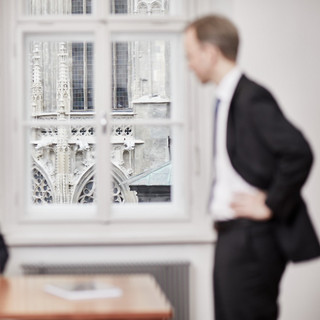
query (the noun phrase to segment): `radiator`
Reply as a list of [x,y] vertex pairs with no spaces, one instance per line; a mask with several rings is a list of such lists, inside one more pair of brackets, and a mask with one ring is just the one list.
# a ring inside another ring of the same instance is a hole
[[174,310],[174,315],[173,320],[189,320],[189,274],[190,262],[179,262],[132,263],[82,264],[22,264],[21,266],[23,273],[27,275],[36,274],[147,274],[151,274],[156,280],[170,302]]

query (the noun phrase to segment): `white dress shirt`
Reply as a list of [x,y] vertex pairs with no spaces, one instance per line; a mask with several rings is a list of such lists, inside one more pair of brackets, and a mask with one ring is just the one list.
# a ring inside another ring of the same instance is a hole
[[249,184],[236,172],[231,163],[227,150],[227,143],[226,139],[227,135],[227,122],[230,104],[235,90],[242,74],[239,68],[235,67],[225,76],[217,87],[216,98],[220,100],[219,109],[217,117],[216,140],[216,153],[214,158],[215,176],[215,182],[211,191],[211,202],[209,206],[210,212],[213,216],[214,220],[219,221],[231,219],[235,217],[235,212],[230,206],[234,194],[239,192],[254,193],[257,189],[253,186]]

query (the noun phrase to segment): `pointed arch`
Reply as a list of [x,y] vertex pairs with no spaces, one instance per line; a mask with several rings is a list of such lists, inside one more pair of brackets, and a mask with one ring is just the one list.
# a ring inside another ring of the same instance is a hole
[[146,2],[142,1],[140,1],[137,6],[137,9],[138,13],[143,14],[147,14],[148,12],[148,6]]
[[154,14],[161,14],[162,10],[161,9],[161,3],[158,1],[153,1],[151,4],[151,13]]
[[52,203],[54,198],[54,188],[52,182],[50,178],[46,172],[43,167],[36,162],[34,160],[32,167],[31,178],[32,176],[32,203],[37,204]]
[[[72,196],[72,203],[90,203],[94,201],[96,194],[95,171],[95,166],[93,165],[87,169],[85,173],[81,176],[76,184],[75,183],[76,187]],[[127,177],[121,169],[112,163],[112,195],[111,193],[112,201],[115,203],[138,202],[138,199],[134,192],[130,191],[129,187],[121,183],[127,179]]]

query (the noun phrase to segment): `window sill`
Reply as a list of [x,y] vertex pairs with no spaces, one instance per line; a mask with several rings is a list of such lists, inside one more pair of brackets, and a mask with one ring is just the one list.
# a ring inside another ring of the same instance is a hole
[[9,247],[41,246],[106,246],[119,245],[123,246],[144,245],[164,245],[179,244],[184,245],[207,244],[212,244],[215,240],[215,233],[211,230],[204,230],[203,227],[196,232],[185,231],[159,232],[112,232],[106,233],[106,232],[79,233],[75,232],[66,234],[50,233],[9,233],[5,234],[6,241]]

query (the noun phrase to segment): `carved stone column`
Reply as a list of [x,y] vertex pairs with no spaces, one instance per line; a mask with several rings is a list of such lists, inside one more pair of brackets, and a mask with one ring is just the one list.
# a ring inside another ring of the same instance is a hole
[[36,41],[33,45],[32,66],[32,89],[31,87],[32,93],[32,116],[35,116],[43,112],[43,88],[42,73],[40,61],[40,43]]
[[69,113],[70,111],[71,92],[69,74],[68,58],[67,43],[65,42],[59,42],[58,63],[58,72],[57,95],[57,105],[58,119],[64,120],[66,117],[66,113]]
[[59,43],[58,64],[58,68],[57,99],[57,120],[61,121],[62,126],[58,126],[58,132],[56,154],[56,194],[57,196],[56,203],[70,203],[70,148],[69,143],[70,127],[65,125],[70,109],[71,92],[68,65],[68,59],[67,44],[64,42]]

